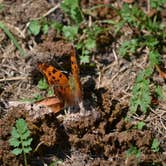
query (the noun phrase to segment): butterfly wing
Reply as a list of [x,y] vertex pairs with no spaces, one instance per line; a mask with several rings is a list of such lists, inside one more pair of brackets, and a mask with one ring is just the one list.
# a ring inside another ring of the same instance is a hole
[[82,101],[82,91],[81,84],[79,76],[79,68],[77,62],[76,56],[76,52],[73,46],[71,52],[71,53],[70,57],[71,55],[71,65],[72,77],[70,77],[69,82],[72,92],[75,101],[73,102],[77,103],[81,101]]
[[51,65],[47,65],[42,63],[39,63],[38,66],[39,70],[43,73],[46,78],[49,85],[53,85],[54,89],[54,92],[57,97],[62,101],[63,101],[65,105],[72,105],[73,101],[72,91],[71,90],[68,79],[65,74],[64,74],[59,70],[58,70],[52,66]]
[[71,68],[72,74],[68,79],[65,74],[64,74],[59,70],[50,65],[42,64],[44,63],[39,63],[38,66],[39,70],[43,73],[46,78],[49,85],[53,85],[55,95],[63,102],[65,106],[69,106],[77,104],[82,101],[82,92],[81,83],[79,77],[79,68],[77,63],[76,54],[74,47],[72,47],[70,56],[71,62]]

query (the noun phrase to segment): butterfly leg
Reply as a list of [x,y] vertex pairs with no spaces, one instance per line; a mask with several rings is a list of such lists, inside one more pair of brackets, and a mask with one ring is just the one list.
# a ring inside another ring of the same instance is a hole
[[80,115],[83,116],[87,116],[91,115],[91,114],[94,110],[95,109],[90,110],[86,110],[84,106],[82,100],[79,104],[80,111]]
[[69,115],[71,112],[71,108],[69,107],[67,108],[65,108],[64,111],[65,115]]

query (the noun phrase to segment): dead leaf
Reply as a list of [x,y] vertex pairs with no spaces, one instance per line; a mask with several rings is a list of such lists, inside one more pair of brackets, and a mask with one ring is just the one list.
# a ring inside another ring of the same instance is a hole
[[134,0],[123,0],[123,2],[128,3],[130,4],[134,2]]
[[164,79],[166,79],[166,73],[162,71],[161,70],[158,65],[156,65],[156,69],[158,72],[160,77]]
[[48,97],[42,100],[36,102],[34,103],[38,106],[41,106],[48,107],[55,113],[59,112],[64,106],[64,105],[57,97],[53,96],[54,97]]

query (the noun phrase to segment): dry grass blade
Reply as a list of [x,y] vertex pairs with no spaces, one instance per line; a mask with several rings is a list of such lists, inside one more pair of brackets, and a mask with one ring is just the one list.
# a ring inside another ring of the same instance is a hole
[[2,29],[9,38],[14,44],[19,51],[22,56],[26,55],[25,54],[24,50],[23,50],[15,38],[9,30],[4,24],[5,23],[0,22],[0,29]]

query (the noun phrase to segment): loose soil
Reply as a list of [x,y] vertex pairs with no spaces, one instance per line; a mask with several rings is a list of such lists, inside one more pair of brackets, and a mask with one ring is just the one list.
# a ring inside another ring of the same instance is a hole
[[[23,101],[34,97],[37,94],[45,95],[44,91],[41,92],[37,86],[38,81],[43,77],[37,68],[37,62],[42,62],[52,64],[59,69],[70,71],[70,61],[68,60],[71,43],[68,42],[53,29],[49,30],[48,34],[42,34],[35,37],[28,32],[27,23],[34,18],[40,18],[52,8],[60,2],[53,0],[17,0],[13,1],[1,0],[5,7],[0,13],[0,18],[18,40],[21,46],[26,52],[26,56],[20,56],[19,52],[1,29],[0,32],[0,165],[5,166],[19,166],[24,165],[23,156],[16,156],[11,153],[12,148],[9,144],[8,140],[11,135],[11,130],[18,118],[25,118],[32,137],[33,141],[31,146],[33,150],[28,154],[28,164],[32,166],[41,166],[48,165],[54,162],[55,164],[68,166],[83,166],[132,165],[155,165],[157,166],[166,164],[166,120],[165,101],[159,101],[152,110],[149,111],[147,115],[131,115],[130,121],[125,117],[130,116],[129,107],[129,101],[133,84],[138,72],[146,66],[147,62],[147,50],[144,50],[138,58],[134,57],[129,61],[116,55],[117,45],[113,36],[108,32],[101,34],[97,40],[97,49],[92,52],[91,59],[92,66],[88,65],[80,65],[80,75],[83,88],[84,98],[84,106],[85,112],[67,113],[63,110],[57,114],[53,113],[47,108],[38,108],[31,104]],[[103,10],[95,10],[92,14],[95,19],[110,19],[115,17],[115,13],[103,7]],[[57,20],[65,24],[68,20],[59,8],[45,17]],[[83,0],[80,5],[84,8],[98,4],[102,4],[102,0],[94,1],[87,1]],[[160,148],[159,152],[153,152],[151,148],[152,142],[155,137],[160,141]],[[134,146],[142,152],[138,158],[134,153],[128,156],[126,151],[133,146]],[[159,77],[156,71],[152,79],[159,82],[164,85],[164,79]],[[146,125],[141,131],[136,128],[136,124],[141,121],[145,121]],[[166,62],[166,54],[163,54],[163,61]],[[119,6],[121,2],[111,2]],[[125,40],[122,37],[118,40]],[[125,30],[124,33],[130,33]],[[165,18],[163,15],[163,22]]]

